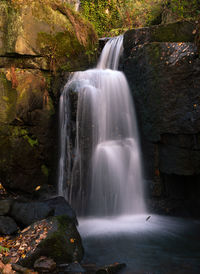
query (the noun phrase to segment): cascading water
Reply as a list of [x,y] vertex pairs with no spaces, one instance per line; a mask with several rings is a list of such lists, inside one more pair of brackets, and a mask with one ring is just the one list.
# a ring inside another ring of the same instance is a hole
[[[114,262],[124,262],[128,265],[125,273],[199,273],[200,265],[200,239],[199,234],[200,222],[156,215],[138,214],[136,213],[145,213],[145,208],[143,196],[141,163],[140,159],[139,144],[134,110],[128,85],[123,73],[117,71],[120,55],[122,48],[123,37],[117,37],[110,40],[104,47],[97,69],[89,70],[75,73],[67,83],[60,100],[60,135],[61,148],[59,168],[59,194],[68,197],[79,214],[87,215],[87,218],[79,218],[79,229],[85,249],[85,263],[94,262],[99,266],[112,264]],[[71,157],[72,151],[70,142],[71,116],[72,111],[70,107],[71,93],[78,94],[78,99],[76,125],[76,156],[74,162]]]
[[70,165],[69,155],[66,154],[67,146],[67,124],[69,119],[67,102],[69,91],[73,89],[78,92],[77,122],[76,155],[71,176],[70,196],[70,200],[73,206],[79,214],[84,215],[101,216],[125,214],[141,213],[145,211],[143,192],[142,174],[137,127],[134,109],[128,85],[125,77],[122,72],[117,71],[120,56],[122,52],[123,37],[119,36],[108,41],[103,50],[97,69],[88,70],[83,72],[76,72],[67,84],[61,97],[60,103],[61,139],[61,153],[59,169],[59,194],[64,196],[63,189],[69,179],[69,167],[68,174],[64,171],[66,162]]

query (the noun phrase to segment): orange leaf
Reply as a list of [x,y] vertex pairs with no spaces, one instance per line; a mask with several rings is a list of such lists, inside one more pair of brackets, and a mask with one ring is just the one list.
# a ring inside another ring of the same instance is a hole
[[35,189],[35,191],[38,191],[41,187],[42,186],[37,186]]

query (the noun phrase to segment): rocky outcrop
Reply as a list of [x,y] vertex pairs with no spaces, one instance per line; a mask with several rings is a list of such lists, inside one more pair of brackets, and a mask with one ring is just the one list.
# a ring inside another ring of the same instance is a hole
[[55,183],[55,173],[57,158],[57,105],[61,88],[66,81],[68,77],[69,72],[87,68],[94,59],[95,44],[97,40],[96,35],[91,25],[79,16],[66,2],[70,3],[74,1],[54,1],[46,0],[42,1],[38,0],[28,2],[24,0],[6,1],[0,1],[0,36],[0,180],[5,188],[15,190],[32,193],[37,186],[41,186],[48,183]]
[[[0,241],[1,253],[1,260],[4,262],[17,263],[24,266],[33,267],[34,262],[39,259],[36,263],[37,267],[34,264],[34,268],[50,267],[52,262],[47,259],[43,260],[40,256],[46,256],[52,259],[57,263],[64,264],[81,261],[83,254],[83,249],[81,239],[76,227],[77,221],[74,211],[63,197],[57,197],[45,201],[23,202],[19,200],[0,200],[0,209],[6,206],[6,210],[0,210],[0,216],[0,227],[1,243]],[[20,229],[24,229],[21,232]],[[11,236],[7,235],[15,234]]]
[[[11,218],[17,223],[19,227],[23,228],[30,225],[35,222],[53,216],[57,217],[60,216],[64,216],[70,220],[70,221],[76,225],[78,224],[76,217],[75,212],[64,198],[60,196],[61,197],[52,198],[47,200],[39,201],[22,201],[21,199],[7,200],[0,200],[0,218],[2,217],[0,223],[7,220],[6,218]],[[1,234],[1,228],[0,231]]]
[[[74,223],[69,219],[65,216],[59,216],[55,217],[50,217],[46,219],[41,220],[32,224],[21,231],[19,231],[15,237],[11,237],[7,236],[5,237],[1,237],[1,260],[5,262],[16,263],[26,267],[33,267],[34,263],[42,256],[45,256],[52,259],[59,264],[66,264],[74,262],[79,262],[82,260],[84,252],[81,239],[79,234]],[[4,247],[5,246],[9,246],[9,249]],[[9,218],[7,217],[0,217],[1,218]]]
[[[26,255],[25,257],[19,260],[20,265],[31,267],[36,260],[42,256],[46,256],[53,259],[57,263],[69,263],[73,262],[78,261],[80,262],[83,257],[83,249],[81,239],[75,225],[69,221],[66,217],[55,217],[37,222],[32,225],[24,230],[18,237],[24,238],[28,247],[31,242],[31,249],[25,251]],[[34,237],[32,238],[33,233]]]
[[124,52],[123,69],[128,79],[135,100],[142,137],[142,144],[146,170],[146,177],[153,181],[152,194],[156,196],[163,196],[192,201],[195,205],[200,206],[199,201],[200,189],[198,184],[200,172],[200,108],[199,104],[200,100],[200,62],[197,49],[194,43],[195,28],[195,24],[188,22],[180,22],[172,24],[156,26],[149,28],[131,30],[125,33],[124,42]]

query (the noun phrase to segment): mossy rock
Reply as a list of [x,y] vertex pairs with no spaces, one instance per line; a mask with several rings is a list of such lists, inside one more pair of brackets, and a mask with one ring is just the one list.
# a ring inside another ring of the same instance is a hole
[[129,54],[132,48],[136,46],[141,45],[148,43],[155,42],[194,42],[195,36],[195,31],[196,25],[194,22],[186,21],[178,21],[178,22],[166,24],[163,24],[146,28],[133,29],[128,31],[124,34],[124,42],[125,52]]
[[154,42],[194,42],[195,35],[194,32],[195,28],[195,24],[194,22],[186,21],[179,21],[177,22],[168,24],[158,25],[160,26],[155,26],[151,28],[151,36],[152,36],[151,40]]
[[[48,219],[37,222],[27,228],[25,233],[21,233],[23,238],[24,236],[27,240],[30,236],[31,243],[29,246],[33,247],[26,253],[26,257],[18,262],[24,266],[33,266],[34,261],[41,256],[46,256],[52,258],[57,263],[69,263],[82,260],[84,252],[80,235],[79,234],[74,223],[70,219],[65,216],[60,216],[58,217],[52,217]],[[38,235],[42,235],[39,237],[32,236],[33,231],[37,231]]]
[[14,119],[16,111],[17,93],[16,89],[13,88],[11,82],[7,80],[5,73],[2,71],[0,71],[0,123],[7,123],[11,122]]
[[[53,94],[51,84],[51,75],[37,70],[30,70],[16,69],[12,67],[8,69],[0,69],[0,180],[3,184],[5,188],[14,189],[19,191],[32,192],[39,185],[46,184],[50,176],[53,163],[52,163],[54,155],[52,147],[55,147],[55,134],[54,130],[55,126],[54,120],[55,116],[54,98],[59,94]],[[52,154],[48,153],[51,149]]]
[[0,13],[2,17],[0,21],[1,30],[0,33],[0,42],[1,48],[0,53],[2,56],[17,55],[39,57],[45,57],[50,69],[54,71],[59,69],[63,69],[71,71],[88,65],[90,58],[94,57],[95,50],[97,41],[97,37],[93,28],[88,22],[72,9],[70,5],[66,4],[59,0],[55,1],[45,0],[44,1],[38,0],[32,1],[20,0],[16,0],[11,2],[3,1],[0,4]]
[[31,123],[31,113],[37,110],[41,110],[48,117],[54,114],[54,109],[51,97],[49,96],[48,89],[48,84],[43,74],[38,70],[29,70],[15,69],[15,67],[12,67],[8,69],[0,69],[0,108],[1,112],[0,117],[0,123],[10,123],[16,120]]

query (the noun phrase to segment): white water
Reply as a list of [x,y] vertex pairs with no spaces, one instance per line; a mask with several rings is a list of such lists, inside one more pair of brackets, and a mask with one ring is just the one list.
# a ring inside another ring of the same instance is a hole
[[102,53],[97,69],[88,70],[83,72],[76,72],[72,78],[67,84],[60,100],[61,142],[61,154],[59,168],[59,195],[65,195],[64,191],[66,183],[69,179],[69,174],[65,173],[66,160],[70,164],[69,156],[66,157],[67,124],[69,119],[67,102],[69,90],[75,89],[79,93],[77,112],[77,140],[76,157],[71,177],[70,200],[75,209],[79,214],[97,216],[117,215],[122,214],[133,214],[145,212],[143,189],[142,174],[136,118],[131,96],[127,81],[123,73],[116,70],[118,67],[120,55],[122,51],[123,36],[112,39],[106,44]]
[[[66,86],[60,100],[61,153],[59,168],[59,194],[67,197],[68,193],[75,209],[84,215],[92,215],[88,217],[79,219],[79,231],[82,237],[85,250],[85,260],[86,264],[95,262],[98,266],[112,264],[117,261],[128,264],[125,273],[174,273],[197,274],[200,268],[200,238],[199,233],[200,223],[192,220],[184,220],[171,217],[166,217],[155,215],[148,216],[145,212],[139,144],[135,114],[128,86],[125,77],[121,72],[112,70],[107,68],[117,69],[119,61],[119,56],[116,52],[120,53],[122,49],[122,37],[109,41],[105,46],[97,69],[75,73]],[[71,164],[68,128],[70,119],[69,92],[73,90],[79,93],[77,113],[77,136],[76,159],[71,173]],[[70,181],[71,189],[67,188],[67,181]]]

